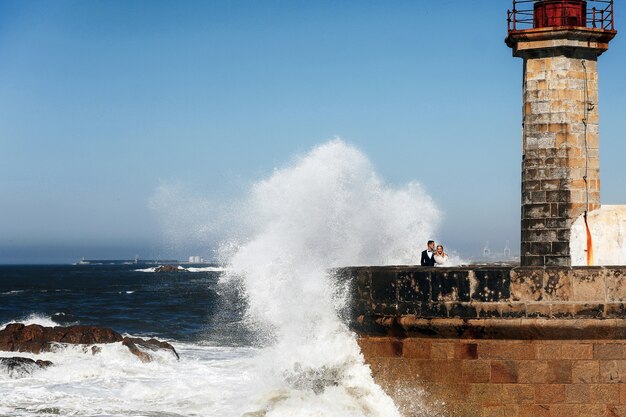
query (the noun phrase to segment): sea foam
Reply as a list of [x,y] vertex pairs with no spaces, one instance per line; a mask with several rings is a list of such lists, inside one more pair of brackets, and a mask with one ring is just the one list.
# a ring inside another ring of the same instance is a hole
[[255,326],[266,330],[268,346],[259,355],[250,383],[254,386],[249,413],[255,416],[370,416],[391,417],[401,415],[393,402],[374,381],[361,353],[355,337],[337,315],[348,303],[346,291],[329,270],[335,267],[354,265],[414,264],[418,262],[422,245],[433,235],[439,215],[436,205],[417,182],[397,188],[386,185],[375,172],[370,162],[359,150],[338,139],[317,147],[285,168],[275,170],[270,177],[255,184],[242,210],[249,222],[246,229],[253,232],[241,243],[228,242],[224,245],[230,271],[222,276],[223,283],[242,285],[248,300],[248,320]]
[[34,313],[27,316],[21,317],[15,320],[0,324],[0,330],[5,328],[8,324],[21,323],[27,325],[35,324],[47,327],[54,327],[60,325],[52,319],[54,318],[41,314]]
[[179,362],[169,353],[153,352],[154,362],[143,364],[120,343],[100,345],[101,351],[96,355],[85,353],[81,346],[72,346],[37,355],[25,353],[0,352],[1,357],[19,356],[52,361],[53,366],[17,377],[0,371],[0,414],[18,417],[72,415],[79,416],[215,416],[234,417],[240,415],[237,411],[242,395],[248,395],[245,390],[250,358],[256,352],[249,348],[223,348],[177,343],[176,348],[182,357]]

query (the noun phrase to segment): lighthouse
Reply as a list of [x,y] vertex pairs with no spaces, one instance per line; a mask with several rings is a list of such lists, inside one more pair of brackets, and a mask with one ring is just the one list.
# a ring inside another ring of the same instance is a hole
[[[521,228],[521,266],[571,266],[570,242],[572,226],[577,220],[586,222],[588,214],[600,207],[600,186],[598,104],[598,57],[607,50],[616,32],[614,25],[613,0],[597,1],[569,0],[513,0],[513,9],[508,12],[508,34],[505,41],[515,56],[523,59]],[[588,264],[593,264],[591,233],[587,233],[588,239],[586,252]]]

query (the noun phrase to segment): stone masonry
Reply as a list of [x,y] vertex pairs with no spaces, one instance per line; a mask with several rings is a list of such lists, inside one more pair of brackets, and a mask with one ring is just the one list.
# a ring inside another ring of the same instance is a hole
[[508,267],[502,266],[443,268],[428,268],[412,266],[354,267],[340,270],[338,276],[350,283],[352,295],[349,326],[356,332],[366,362],[370,365],[374,378],[393,399],[405,417],[626,417],[626,267]]
[[[371,335],[388,335],[391,328],[398,335],[426,335],[475,337],[518,337],[537,338],[536,334],[521,331],[538,320],[555,320],[553,330],[548,329],[549,322],[541,332],[545,334],[558,328],[559,320],[600,320],[597,326],[606,326],[613,319],[626,321],[626,267],[522,267],[500,266],[440,268],[428,268],[416,266],[398,266],[376,267],[345,267],[339,274],[352,285],[351,309],[352,327],[359,333]],[[583,336],[571,328],[567,333],[554,333],[560,338],[575,339]],[[626,327],[618,335],[626,340]],[[496,323],[489,319],[500,320]]]
[[598,82],[597,57],[608,48],[608,43],[616,32],[608,30],[580,28],[542,28],[510,32],[506,40],[514,55],[524,59],[523,84],[523,142],[521,230],[521,266],[570,266],[570,229],[574,221],[583,213],[600,207],[599,149],[598,122]]
[[412,337],[395,340],[385,338],[367,337],[359,340],[362,351],[371,367],[375,379],[388,392],[406,417],[621,417],[626,415],[626,367],[625,344],[623,340],[587,339],[576,341],[546,340],[527,340],[435,339],[427,337]]

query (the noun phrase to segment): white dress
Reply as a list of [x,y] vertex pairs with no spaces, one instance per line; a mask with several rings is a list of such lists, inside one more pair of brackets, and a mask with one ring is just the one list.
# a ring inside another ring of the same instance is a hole
[[435,266],[446,266],[446,265],[448,262],[448,256],[447,254],[441,255],[435,254],[434,257],[435,262]]

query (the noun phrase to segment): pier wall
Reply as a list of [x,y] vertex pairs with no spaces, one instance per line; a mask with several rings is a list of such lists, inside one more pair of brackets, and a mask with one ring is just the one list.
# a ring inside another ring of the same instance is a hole
[[399,266],[346,268],[340,272],[352,284],[351,326],[357,332],[364,357],[371,366],[375,380],[391,395],[407,416],[534,416],[626,416],[626,283],[626,267],[565,268],[561,267],[520,268],[506,267],[431,268]]

